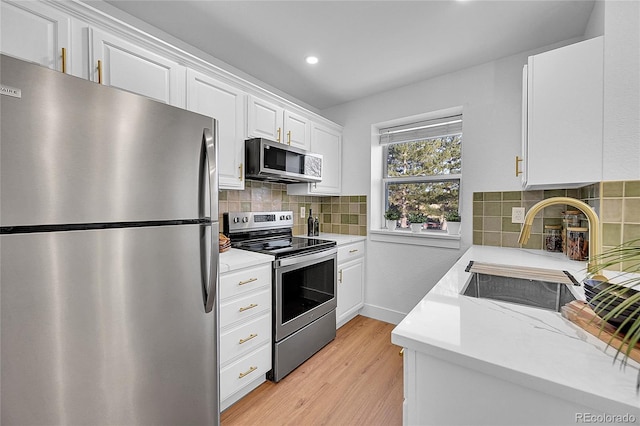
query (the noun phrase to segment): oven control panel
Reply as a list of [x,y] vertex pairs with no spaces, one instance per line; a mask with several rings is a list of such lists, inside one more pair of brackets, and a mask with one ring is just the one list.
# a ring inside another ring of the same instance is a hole
[[223,228],[231,233],[265,229],[284,228],[289,228],[293,227],[293,211],[278,211],[276,212],[231,212],[223,214]]

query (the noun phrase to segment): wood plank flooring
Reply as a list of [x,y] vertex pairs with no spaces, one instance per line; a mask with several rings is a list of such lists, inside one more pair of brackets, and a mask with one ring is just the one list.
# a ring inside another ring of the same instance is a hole
[[400,348],[391,343],[390,338],[394,325],[361,316],[357,316],[338,330],[336,339],[291,373],[277,384],[267,381],[221,414],[221,426],[250,425],[381,425],[389,426],[402,424],[403,381],[402,358],[399,354]]

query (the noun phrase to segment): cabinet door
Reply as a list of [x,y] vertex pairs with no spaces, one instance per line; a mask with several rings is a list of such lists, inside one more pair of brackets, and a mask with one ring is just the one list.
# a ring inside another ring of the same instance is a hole
[[196,112],[213,117],[218,121],[219,147],[219,183],[220,189],[244,189],[243,161],[244,157],[244,117],[245,93],[231,86],[198,72],[191,70],[187,70],[187,109]]
[[283,124],[285,132],[284,133],[284,142],[292,146],[302,149],[309,150],[310,144],[310,121],[302,116],[286,110],[285,109],[284,114]]
[[527,125],[525,160],[526,188],[544,187],[552,185],[577,186],[600,181],[602,176],[603,106],[603,37],[592,39],[530,57],[527,68]]
[[[62,13],[51,8],[41,3],[31,2],[7,2],[3,1],[0,5],[1,26],[0,49],[3,53],[48,67],[59,71],[63,71],[62,56],[63,47],[69,56],[70,38],[70,19]],[[70,65],[70,60],[67,56],[66,64]]]
[[249,96],[248,105],[248,119],[247,134],[249,138],[257,137],[265,138],[273,141],[284,142],[283,123],[283,108],[276,105],[253,96]]
[[340,133],[334,130],[314,123],[311,130],[311,142],[310,147],[312,152],[318,153],[323,155],[323,164],[322,181],[318,183],[310,184],[310,192],[320,194],[335,195],[339,195],[341,190],[341,164],[342,138]]
[[[186,69],[177,63],[120,38],[93,28],[90,32],[92,49],[91,54],[90,76],[92,80],[106,85],[115,87],[135,93],[175,106],[184,108],[184,93]],[[102,65],[99,71],[98,60]]]
[[354,261],[347,262],[338,266],[337,300],[336,319],[337,325],[341,326],[363,306],[363,291],[364,269],[364,262],[362,258]]

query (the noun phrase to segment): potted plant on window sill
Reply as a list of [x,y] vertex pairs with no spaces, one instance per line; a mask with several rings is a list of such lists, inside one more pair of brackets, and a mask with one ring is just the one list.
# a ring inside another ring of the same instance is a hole
[[398,206],[391,204],[386,212],[384,216],[386,220],[386,228],[390,231],[394,231],[397,226],[397,222],[401,217],[400,211]]
[[410,227],[412,232],[417,233],[421,232],[423,225],[426,220],[426,218],[422,213],[418,212],[410,212],[408,218],[410,223]]
[[447,233],[451,235],[459,235],[461,226],[461,218],[457,210],[452,210],[445,213],[445,218],[447,226]]

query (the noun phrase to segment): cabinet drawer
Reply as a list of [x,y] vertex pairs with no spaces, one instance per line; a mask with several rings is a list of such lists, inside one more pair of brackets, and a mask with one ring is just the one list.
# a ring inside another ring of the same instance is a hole
[[220,307],[220,328],[223,328],[234,323],[257,315],[270,309],[272,303],[271,296],[271,292],[269,288],[256,292],[252,292],[230,301],[222,301]]
[[254,352],[222,369],[220,376],[220,399],[223,400],[231,395],[260,376],[264,376],[271,368],[271,344],[266,344]]
[[249,322],[241,326],[222,333],[220,337],[220,364],[222,365],[230,360],[248,353],[266,342],[271,343],[271,317],[268,313]]
[[365,245],[363,241],[355,243],[349,244],[338,248],[338,252],[337,259],[338,263],[350,260],[350,259],[364,256]]
[[263,287],[267,287],[271,285],[271,273],[272,269],[270,263],[265,265],[253,268],[245,269],[233,272],[226,273],[220,277],[220,296],[221,300],[230,297],[248,292]]

